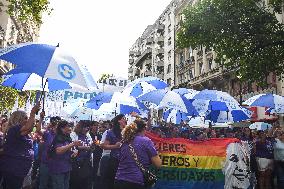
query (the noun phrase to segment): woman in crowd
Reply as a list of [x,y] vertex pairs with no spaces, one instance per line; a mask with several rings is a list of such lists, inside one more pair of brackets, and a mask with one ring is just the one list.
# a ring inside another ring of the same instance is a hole
[[34,158],[33,143],[32,139],[30,135],[35,124],[35,114],[40,110],[40,105],[38,102],[32,109],[29,118],[26,112],[22,111],[17,111],[13,112],[8,122],[7,129],[5,135],[5,141],[3,147],[3,154],[0,160],[0,169],[2,173],[4,180],[4,185],[6,189],[18,189],[22,188],[23,183],[24,179],[27,175],[32,166],[33,158]]
[[70,136],[71,130],[71,124],[64,120],[62,120],[57,124],[56,134],[54,139],[48,152],[49,157],[50,159],[48,165],[49,173],[51,174],[52,188],[53,189],[69,189],[70,172],[72,168],[71,161],[71,157],[75,157],[77,155],[70,150],[75,147],[82,146],[82,142],[78,140],[72,142],[72,140]]
[[274,140],[270,138],[267,137],[265,132],[263,131],[259,131],[258,133],[259,139],[257,142],[256,140],[255,149],[256,158],[258,170],[258,183],[259,189],[269,189],[273,186],[271,185],[273,166],[273,158],[274,160],[273,148]]
[[103,149],[107,150],[111,150],[110,155],[108,168],[107,173],[107,181],[105,184],[107,185],[107,189],[113,189],[114,182],[115,176],[117,170],[119,159],[122,136],[121,132],[124,127],[126,126],[127,122],[126,118],[123,114],[119,114],[112,120],[113,126],[113,128],[108,132],[106,136],[106,140],[104,142],[101,146]]
[[50,119],[50,123],[45,131],[37,131],[40,133],[42,132],[42,140],[40,144],[41,157],[40,162],[39,184],[39,189],[48,189],[49,184],[50,186],[49,179],[50,181],[50,176],[48,168],[48,162],[49,160],[47,154],[48,150],[50,147],[55,136],[57,125],[61,118],[57,116],[55,117],[51,117]]
[[275,167],[276,171],[277,181],[278,188],[284,188],[284,130],[282,129],[283,130],[279,130],[278,138],[276,138],[276,142],[274,146],[274,151]]
[[119,160],[119,164],[115,179],[115,189],[124,189],[128,188],[135,189],[145,189],[143,175],[140,169],[137,165],[131,153],[129,148],[129,144],[133,145],[134,150],[138,157],[138,161],[142,164],[145,169],[148,169],[151,164],[157,167],[161,167],[161,160],[155,148],[153,142],[149,138],[145,136],[146,123],[141,120],[137,120],[125,128],[123,132],[123,143],[121,147],[121,154]]
[[78,147],[78,155],[73,159],[72,164],[72,169],[70,179],[70,188],[73,189],[80,189],[82,188],[87,189],[91,188],[91,171],[92,167],[91,162],[91,155],[92,139],[89,133],[90,125],[91,127],[91,122],[87,120],[82,120],[80,121],[79,121],[74,130],[71,134],[72,141],[78,141],[76,140],[82,141],[83,145]]

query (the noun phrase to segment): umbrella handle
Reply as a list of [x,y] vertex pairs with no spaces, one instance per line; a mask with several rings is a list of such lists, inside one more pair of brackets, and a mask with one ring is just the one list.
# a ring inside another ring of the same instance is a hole
[[43,102],[43,106],[42,110],[44,113],[44,109],[45,99],[46,95],[44,90],[48,81],[48,79],[45,80],[45,82],[44,82],[44,78],[42,78],[42,95],[43,99],[42,97]]

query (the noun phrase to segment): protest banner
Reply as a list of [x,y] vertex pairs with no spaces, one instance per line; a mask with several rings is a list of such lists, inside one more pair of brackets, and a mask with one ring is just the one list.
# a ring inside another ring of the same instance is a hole
[[[220,139],[213,139],[202,141],[195,141],[179,138],[160,138],[153,134],[147,132],[147,136],[154,142],[156,148],[159,152],[159,155],[162,161],[162,169],[153,169],[153,172],[158,176],[158,181],[154,188],[157,189],[188,189],[186,188],[195,189],[219,189],[224,188],[225,182],[225,175],[223,174],[224,166],[226,163],[228,167],[232,167],[232,163],[230,159],[231,155],[227,156],[227,146],[240,141],[234,138]],[[234,172],[230,173],[234,175]]]

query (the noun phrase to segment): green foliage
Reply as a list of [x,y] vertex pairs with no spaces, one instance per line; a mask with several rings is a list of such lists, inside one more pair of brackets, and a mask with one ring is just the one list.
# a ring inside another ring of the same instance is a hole
[[50,9],[50,4],[48,0],[7,0],[9,3],[8,8],[8,12],[10,15],[15,17],[25,22],[26,21],[32,21],[36,23],[38,25],[42,24],[42,15],[45,11],[46,12],[49,14],[51,13],[52,9],[51,7]]
[[105,83],[108,78],[113,77],[113,74],[102,74],[99,80],[97,81],[100,83]]
[[[238,70],[238,77],[251,82],[255,81],[261,84],[270,72],[274,72],[279,76],[284,73],[284,25],[278,22],[275,15],[275,11],[269,12],[267,8],[261,6],[254,1],[248,0],[204,0],[198,2],[196,5],[187,7],[184,12],[185,20],[182,24],[180,31],[177,34],[177,47],[182,48],[189,47],[196,48],[200,46],[212,47],[217,54],[216,62],[230,69]],[[271,6],[275,7],[283,2],[283,0],[279,1],[275,0]]]
[[[12,109],[14,105],[17,98],[18,96],[18,100],[19,106],[20,107],[24,106],[28,97],[27,93],[26,92],[22,92],[18,91],[15,89],[8,87],[3,86],[0,84],[0,110],[1,112],[6,111],[8,111]],[[2,78],[0,78],[0,83],[3,83],[2,82]],[[34,92],[32,93],[34,97]]]

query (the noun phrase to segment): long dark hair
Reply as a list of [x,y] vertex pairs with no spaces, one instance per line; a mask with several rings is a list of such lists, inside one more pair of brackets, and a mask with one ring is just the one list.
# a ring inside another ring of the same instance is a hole
[[122,138],[121,130],[119,120],[120,120],[124,117],[126,116],[124,114],[120,114],[118,115],[112,119],[113,128],[112,129],[116,137],[120,139]]
[[56,134],[54,139],[53,140],[51,145],[48,150],[48,156],[52,158],[55,154],[56,154],[55,149],[56,144],[68,142],[71,143],[72,141],[71,137],[69,136],[71,135],[65,135],[62,131],[61,129],[65,127],[70,127],[71,125],[70,123],[65,120],[61,120],[60,122],[59,120],[56,130]]

